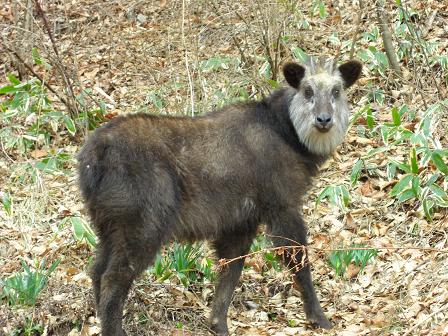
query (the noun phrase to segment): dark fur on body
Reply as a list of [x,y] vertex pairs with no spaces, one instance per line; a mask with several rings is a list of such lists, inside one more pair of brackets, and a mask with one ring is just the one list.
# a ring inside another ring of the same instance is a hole
[[[233,258],[247,253],[260,223],[264,223],[276,246],[291,245],[293,241],[306,246],[306,228],[298,210],[305,192],[318,171],[318,167],[329,155],[314,154],[300,141],[291,118],[290,108],[301,79],[293,80],[284,72],[291,86],[278,90],[262,101],[232,105],[198,118],[156,116],[141,114],[117,117],[99,129],[89,138],[78,157],[81,190],[100,241],[92,276],[98,313],[102,322],[103,335],[125,335],[121,323],[124,300],[134,279],[150,265],[161,246],[172,240],[194,241],[205,239],[211,241],[216,250],[218,258]],[[216,291],[211,318],[212,328],[219,334],[228,334],[226,316],[233,292],[241,273],[243,259],[230,264],[222,270]],[[321,327],[328,328],[332,325],[324,316],[312,284],[309,265],[294,270],[295,278],[302,295],[307,318]],[[301,255],[291,258],[291,253],[285,253],[283,257],[285,263],[291,268],[301,262]],[[303,76],[305,71],[290,76]]]

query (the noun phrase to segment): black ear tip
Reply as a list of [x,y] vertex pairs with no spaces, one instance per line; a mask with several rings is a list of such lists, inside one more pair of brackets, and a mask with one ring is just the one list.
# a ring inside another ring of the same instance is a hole
[[344,80],[346,87],[349,87],[354,84],[361,74],[363,65],[360,61],[353,59],[339,66],[339,70]]
[[353,68],[357,70],[357,72],[361,72],[363,67],[363,64],[358,60],[354,59],[350,61],[351,64]]
[[289,85],[297,89],[300,83],[300,82],[304,76],[305,72],[305,68],[302,66],[296,63],[292,62],[287,62],[283,67],[283,73],[285,78]]
[[349,70],[354,73],[359,72],[361,72],[363,65],[359,60],[353,59],[341,65],[340,68],[341,69]]
[[291,62],[287,62],[283,67],[283,72],[286,73],[297,74],[303,72],[304,74],[305,69],[300,65],[297,63]]

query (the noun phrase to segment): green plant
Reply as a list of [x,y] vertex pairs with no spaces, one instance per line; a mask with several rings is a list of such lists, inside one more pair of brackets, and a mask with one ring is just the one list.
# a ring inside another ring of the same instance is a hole
[[268,240],[264,234],[259,234],[255,239],[252,244],[250,249],[251,253],[252,253],[264,250],[263,254],[262,254],[265,265],[263,265],[263,271],[268,271],[266,270],[273,269],[279,272],[281,269],[281,265],[276,252],[267,250],[264,249],[270,249],[273,245],[270,240]]
[[361,272],[370,260],[377,256],[378,251],[375,249],[358,249],[363,247],[359,244],[358,246],[354,245],[346,249],[332,251],[328,257],[328,261],[330,265],[335,271],[338,276],[342,276],[345,272],[347,268],[350,264],[353,264],[361,269]]
[[359,50],[357,54],[359,59],[365,63],[371,70],[379,74],[383,77],[387,77],[386,70],[389,64],[386,54],[384,52],[380,51],[374,46],[370,46],[366,49]]
[[52,150],[49,150],[48,155],[35,164],[35,168],[43,172],[48,173],[52,173],[63,172],[64,165],[70,160],[71,160],[71,156],[63,151],[62,149]]
[[11,215],[12,213],[12,200],[11,195],[7,192],[1,192],[1,201],[5,210],[8,215]]
[[46,285],[51,274],[59,264],[60,260],[55,261],[48,270],[45,270],[45,258],[41,263],[37,263],[33,271],[23,260],[22,262],[23,272],[15,274],[5,279],[1,279],[2,293],[1,291],[2,298],[6,298],[9,305],[15,305],[19,304],[28,305],[35,305],[38,296],[45,286]]
[[80,217],[67,217],[63,219],[61,224],[64,225],[68,220],[72,226],[74,236],[76,240],[81,242],[85,241],[91,248],[95,248],[97,245],[97,238],[94,232],[91,228],[89,224]]
[[225,70],[229,69],[230,65],[231,66],[239,67],[239,61],[238,59],[226,56],[215,56],[200,62],[199,65],[199,69],[204,72],[213,71]]
[[331,185],[324,188],[319,194],[316,200],[316,206],[323,200],[328,199],[332,205],[338,206],[341,210],[346,211],[348,206],[350,202],[350,198],[349,193],[347,189],[344,185]]
[[[448,157],[448,150],[442,146],[438,140],[434,138],[432,130],[433,126],[432,123],[434,115],[439,111],[443,111],[443,104],[436,104],[429,107],[422,119],[416,126],[414,131],[407,131],[402,141],[407,143],[409,148],[408,156],[403,162],[390,157],[389,172],[391,177],[398,174],[398,170],[404,173],[395,185],[390,192],[391,196],[396,197],[399,202],[404,202],[410,200],[416,200],[423,211],[427,219],[431,220],[436,208],[448,208],[448,164],[445,162]],[[400,114],[393,123],[395,127],[401,127]]]
[[325,7],[325,2],[322,0],[314,0],[312,6],[311,12],[311,16],[314,16],[318,14],[321,19],[325,19],[326,18],[328,14]]
[[288,326],[289,327],[293,328],[297,326],[298,324],[297,320],[291,319],[290,318],[287,322]]
[[10,333],[10,336],[35,336],[42,335],[44,332],[44,328],[43,326],[39,324],[35,324],[33,318],[29,316],[26,316],[22,326],[14,330]]
[[164,281],[173,277],[177,278],[186,288],[193,283],[197,283],[206,279],[213,281],[215,274],[212,269],[213,264],[210,259],[202,257],[203,251],[202,245],[198,244],[180,244],[175,242],[164,255],[158,254],[150,271],[154,274],[159,281]]
[[5,149],[16,148],[22,153],[24,153],[40,144],[48,145],[52,137],[60,131],[61,125],[73,136],[76,132],[75,122],[68,116],[59,111],[53,110],[51,101],[48,96],[46,88],[40,81],[35,78],[30,79],[26,81],[21,81],[13,75],[9,73],[8,78],[10,83],[0,88],[0,94],[6,97],[0,105],[0,111],[3,112],[0,116],[0,122],[4,125],[0,132],[0,138],[4,143]]
[[[430,106],[422,114],[419,121],[416,117],[416,113],[405,105],[391,108],[391,121],[377,124],[373,121],[367,135],[374,137],[380,137],[383,145],[373,149],[357,161],[352,169],[351,180],[352,186],[356,183],[363,168],[376,167],[369,164],[369,160],[379,154],[392,154],[387,156],[386,172],[389,179],[398,179],[389,194],[400,203],[409,203],[422,211],[428,220],[432,219],[435,211],[439,208],[448,208],[448,166],[446,162],[448,155],[448,150],[441,145],[432,132],[435,117],[443,111],[447,101],[443,101]],[[399,148],[407,155],[392,155]]]

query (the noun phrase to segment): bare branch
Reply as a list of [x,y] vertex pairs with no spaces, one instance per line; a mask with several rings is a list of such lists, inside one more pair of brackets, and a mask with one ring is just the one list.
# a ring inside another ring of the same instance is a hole
[[70,106],[69,105],[65,99],[54,89],[50,86],[47,81],[43,80],[43,78],[33,70],[33,68],[24,61],[17,52],[5,46],[5,49],[10,53],[15,56],[15,57],[19,62],[22,65],[35,77],[50,91],[66,106]]
[[385,50],[391,67],[395,72],[397,74],[401,76],[402,74],[400,66],[398,62],[392,40],[392,35],[386,21],[384,10],[380,3],[377,3],[377,9],[376,7],[377,15],[377,20],[382,37]]
[[78,116],[79,112],[76,100],[76,96],[74,92],[72,83],[70,77],[67,72],[63,64],[54,38],[50,28],[44,12],[38,0],[34,0],[35,5],[39,15],[42,19],[45,29],[50,39],[53,50],[55,55],[57,68],[61,74],[63,79],[65,83],[65,88],[67,92],[67,96],[70,100],[65,100],[65,104],[72,118]]
[[363,5],[363,1],[361,0],[359,0],[359,10],[357,20],[355,33],[353,37],[353,38],[349,55],[349,59],[353,59],[355,49],[355,45],[357,42],[359,38],[359,35],[361,31],[361,25],[364,7]]

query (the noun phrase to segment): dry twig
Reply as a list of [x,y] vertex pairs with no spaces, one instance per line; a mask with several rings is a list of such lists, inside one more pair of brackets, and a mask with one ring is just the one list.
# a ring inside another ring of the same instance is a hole
[[385,50],[391,67],[395,72],[397,74],[401,76],[402,74],[400,66],[398,62],[392,40],[392,35],[388,26],[387,21],[385,17],[384,9],[381,4],[377,3],[376,14],[377,12],[377,20],[382,37]]
[[76,97],[74,92],[72,82],[63,64],[54,38],[50,28],[44,12],[38,0],[34,0],[35,5],[38,12],[41,17],[46,31],[50,39],[53,50],[55,55],[56,61],[56,65],[65,83],[65,87],[67,94],[68,99],[63,101],[68,110],[70,115],[73,119],[75,117],[79,114],[78,107],[76,101]]

